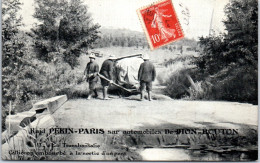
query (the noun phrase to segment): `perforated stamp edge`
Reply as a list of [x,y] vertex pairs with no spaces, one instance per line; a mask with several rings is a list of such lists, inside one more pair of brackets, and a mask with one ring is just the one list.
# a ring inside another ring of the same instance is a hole
[[[136,10],[136,11],[138,15],[139,20],[141,23],[143,29],[145,33],[146,37],[147,40],[151,50],[157,49],[163,46],[167,45],[171,43],[179,40],[184,38],[185,36],[184,32],[183,31],[182,27],[176,12],[173,4],[171,0],[159,0],[155,2],[154,2],[149,5],[144,6]],[[164,43],[161,45],[157,47],[154,47],[149,36],[148,30],[147,30],[142,16],[140,11],[147,8],[151,7],[160,3],[167,2],[167,1],[171,1],[170,2],[173,8],[173,11],[175,15],[181,31],[183,36],[177,39],[169,41],[169,42]]]

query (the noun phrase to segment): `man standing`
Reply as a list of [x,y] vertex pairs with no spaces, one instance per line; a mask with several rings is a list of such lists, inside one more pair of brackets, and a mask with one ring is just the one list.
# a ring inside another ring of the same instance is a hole
[[[100,73],[102,75],[106,78],[108,79],[108,80],[102,79],[101,77],[101,83],[103,87],[103,98],[104,100],[108,100],[109,99],[108,96],[107,91],[108,93],[108,88],[111,83],[113,83],[113,76],[114,64],[114,60],[116,59],[115,55],[110,55],[108,59],[104,61],[101,68]],[[109,80],[110,80],[111,81],[107,81]]]
[[144,92],[145,86],[148,93],[148,100],[151,101],[152,82],[155,80],[156,74],[155,68],[153,64],[149,61],[149,57],[148,55],[144,55],[143,60],[144,58],[144,61],[140,66],[138,73],[138,79],[140,82],[140,86],[141,100],[143,100],[143,99]]
[[89,59],[90,57],[90,62],[88,63],[84,72],[84,74],[86,77],[87,81],[89,84],[89,94],[88,99],[91,99],[92,97],[97,98],[98,96],[96,88],[98,80],[98,76],[99,68],[98,64],[95,61],[95,56],[94,54],[90,54]]

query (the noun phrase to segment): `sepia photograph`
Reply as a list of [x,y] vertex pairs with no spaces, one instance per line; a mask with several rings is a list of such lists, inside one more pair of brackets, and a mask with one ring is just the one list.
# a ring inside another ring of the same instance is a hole
[[258,160],[258,0],[108,0],[2,0],[2,40],[1,63],[2,135],[1,160],[84,161],[228,161],[241,162]]

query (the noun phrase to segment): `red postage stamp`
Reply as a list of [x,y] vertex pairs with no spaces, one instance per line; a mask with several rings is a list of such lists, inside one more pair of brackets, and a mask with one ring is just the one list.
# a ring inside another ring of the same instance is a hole
[[175,11],[172,3],[171,0],[164,0],[153,4],[149,6],[147,6],[137,10],[138,15],[143,27],[146,34],[147,39],[152,50],[164,45],[168,44],[172,42],[180,39],[184,37],[184,33],[183,32]]

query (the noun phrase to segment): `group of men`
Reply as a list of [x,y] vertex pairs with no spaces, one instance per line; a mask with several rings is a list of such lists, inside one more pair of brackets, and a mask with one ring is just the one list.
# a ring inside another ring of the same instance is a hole
[[[114,79],[113,74],[115,63],[116,58],[115,55],[110,55],[108,59],[104,61],[101,67],[100,72],[99,70],[99,66],[95,61],[96,58],[94,54],[90,54],[89,59],[90,57],[90,60],[85,69],[84,74],[88,83],[89,83],[89,94],[88,99],[95,98],[99,97],[98,96],[97,89],[98,78],[100,77],[101,81],[101,84],[103,88],[103,98],[104,100],[108,100],[108,87],[112,84]],[[152,99],[151,95],[152,87],[152,83],[155,79],[156,75],[156,73],[154,65],[149,61],[149,56],[147,55],[143,55],[144,62],[140,65],[138,73],[138,79],[140,82],[140,95],[141,93],[140,99],[143,100],[144,98],[144,94],[145,88],[146,88],[148,95],[148,100],[151,101]]]

